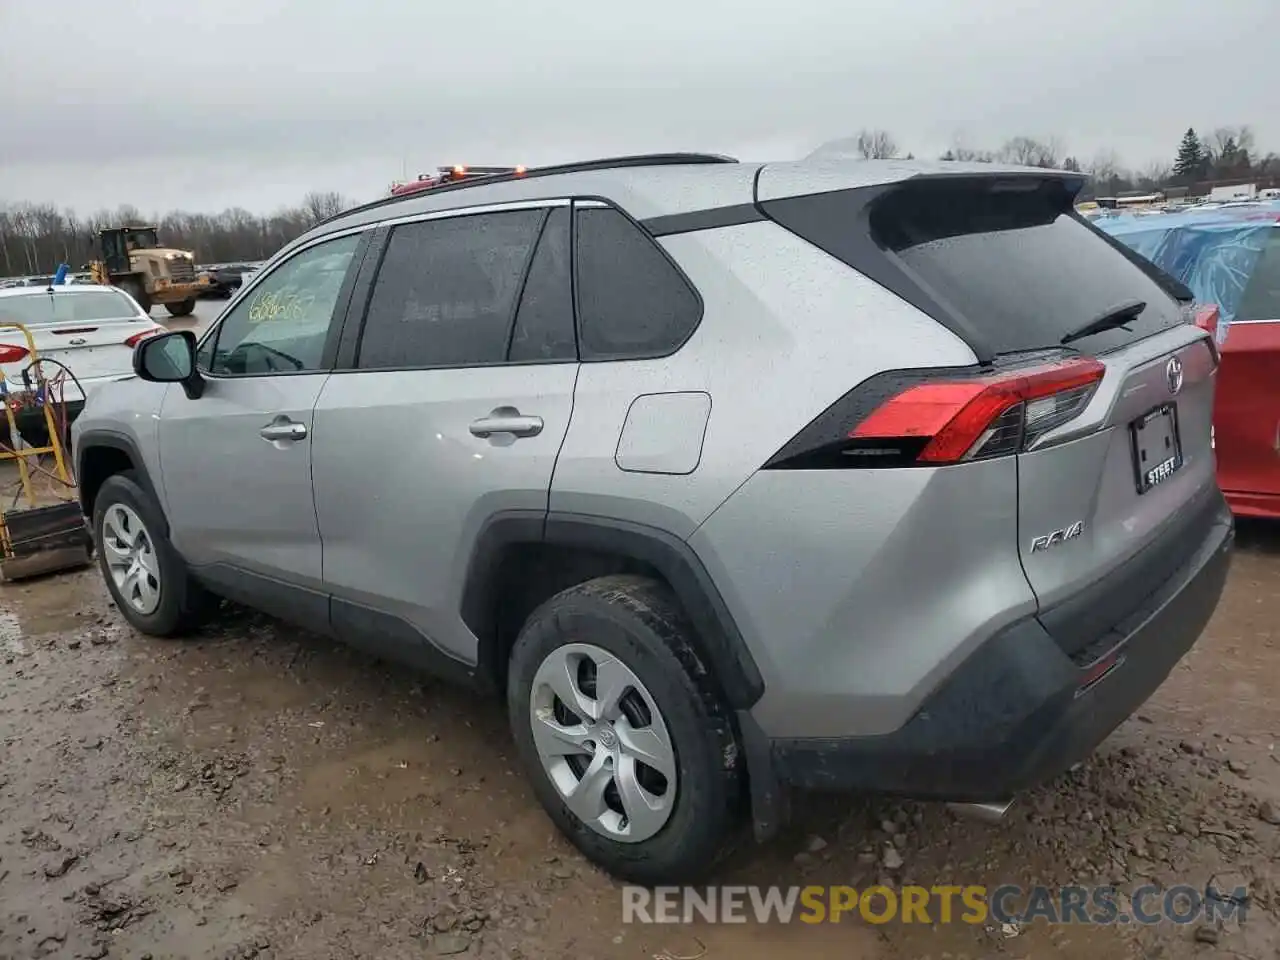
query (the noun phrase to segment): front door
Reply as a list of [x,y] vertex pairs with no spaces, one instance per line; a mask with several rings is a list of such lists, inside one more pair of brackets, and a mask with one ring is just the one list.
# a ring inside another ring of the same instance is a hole
[[464,575],[474,541],[488,518],[510,511],[545,517],[554,465],[570,419],[577,366],[570,279],[568,204],[554,204],[406,223],[393,227],[370,297],[364,328],[347,371],[337,370],[325,384],[315,410],[314,485],[334,627],[339,636],[386,656],[436,669],[477,661],[476,639],[460,616]]
[[327,603],[322,593],[320,543],[311,486],[313,409],[328,376],[349,286],[365,242],[362,234],[351,234],[310,245],[272,269],[223,318],[199,348],[199,363],[207,381],[202,397],[189,399],[179,385],[172,385],[166,394],[158,427],[161,469],[173,542],[192,567],[224,594],[318,628],[327,624]]

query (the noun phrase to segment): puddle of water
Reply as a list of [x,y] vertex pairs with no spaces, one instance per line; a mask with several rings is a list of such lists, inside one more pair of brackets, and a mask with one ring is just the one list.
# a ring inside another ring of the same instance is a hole
[[96,570],[51,576],[37,580],[0,586],[3,596],[0,602],[0,649],[19,654],[27,653],[26,641],[38,636],[96,626],[100,619],[83,615],[88,603],[101,588]]

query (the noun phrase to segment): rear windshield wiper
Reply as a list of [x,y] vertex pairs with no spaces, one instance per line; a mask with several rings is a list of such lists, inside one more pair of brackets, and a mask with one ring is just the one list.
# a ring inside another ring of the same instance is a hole
[[1110,308],[1080,327],[1069,332],[1062,337],[1060,343],[1064,345],[1091,335],[1115,328],[1127,328],[1128,324],[1146,309],[1146,301],[1132,300]]

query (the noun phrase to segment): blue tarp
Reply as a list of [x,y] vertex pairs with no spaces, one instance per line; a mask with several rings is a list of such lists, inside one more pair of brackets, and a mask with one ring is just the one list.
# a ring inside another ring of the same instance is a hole
[[1143,215],[1125,214],[1099,217],[1094,222],[1098,227],[1149,259],[1188,286],[1199,303],[1218,305],[1220,313],[1219,337],[1225,336],[1227,326],[1235,316],[1248,281],[1280,216],[1280,203],[1271,202],[1254,206]]

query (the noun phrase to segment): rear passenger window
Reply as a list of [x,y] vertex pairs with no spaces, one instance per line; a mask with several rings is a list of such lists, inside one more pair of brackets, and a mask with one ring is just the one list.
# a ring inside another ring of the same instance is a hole
[[1270,239],[1259,259],[1244,291],[1235,319],[1240,320],[1280,320],[1280,226],[1270,229]]
[[357,366],[363,369],[484,365],[504,362],[521,284],[547,211],[523,210],[431,220],[394,227],[373,289],[361,339]]
[[582,360],[634,359],[665,356],[677,350],[692,333],[701,318],[702,303],[694,290],[653,239],[618,211],[608,208],[580,208],[577,213],[576,238],[580,348]]
[[546,223],[526,281],[510,345],[509,360],[514,363],[571,361],[577,358],[573,312],[568,208],[561,208],[552,212]]

